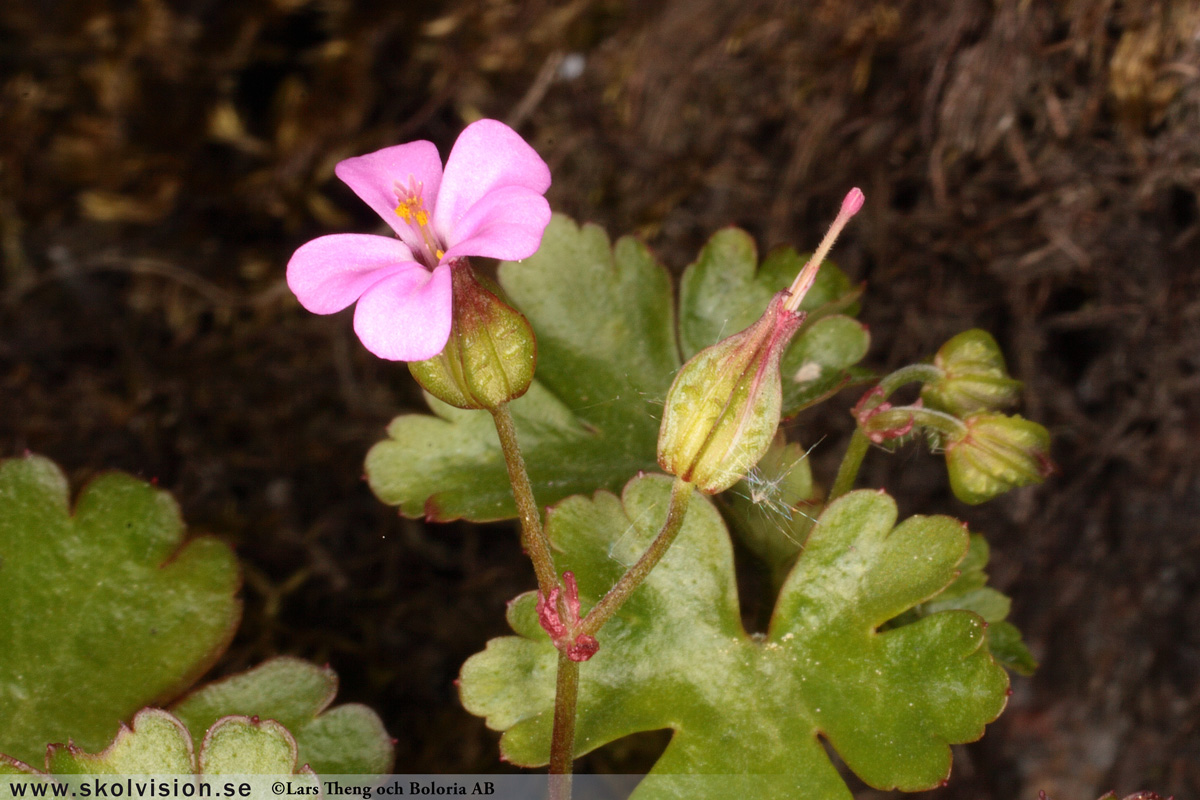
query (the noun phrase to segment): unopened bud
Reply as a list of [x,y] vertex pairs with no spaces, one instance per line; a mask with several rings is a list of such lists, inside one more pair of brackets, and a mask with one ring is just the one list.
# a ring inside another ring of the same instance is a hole
[[763,316],[749,327],[696,354],[678,373],[667,395],[658,443],[658,461],[664,470],[696,485],[702,491],[711,495],[724,490],[738,481],[756,464],[771,443],[779,424],[782,398],[779,363],[782,355],[805,315],[785,308],[788,292],[776,294]]
[[452,265],[453,316],[450,336],[442,353],[429,360],[409,364],[410,371],[423,388],[450,405],[466,409],[493,409],[524,394],[532,382],[536,359],[536,343],[532,329],[523,315],[504,302],[485,286],[464,259]]
[[1054,466],[1049,454],[1050,440],[1048,431],[1042,426],[1019,416],[1006,416],[998,413],[982,412],[963,419],[964,427],[962,433],[948,438],[945,444],[945,453],[951,488],[958,499],[970,504],[979,504],[1011,489],[1040,482],[1054,472]]
[[1017,402],[1022,383],[1008,376],[1003,355],[994,338],[986,331],[974,329],[956,335],[940,348],[933,362],[944,374],[940,380],[927,383],[922,390],[922,398],[928,406],[959,416],[1009,407]]

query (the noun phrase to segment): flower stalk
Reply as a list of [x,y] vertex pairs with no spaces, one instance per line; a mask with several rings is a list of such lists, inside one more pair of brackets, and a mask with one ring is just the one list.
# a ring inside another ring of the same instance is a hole
[[657,536],[636,563],[631,567],[626,572],[601,600],[582,620],[578,633],[594,636],[602,627],[611,618],[642,583],[670,548],[681,530],[694,486],[683,479],[676,478],[672,490],[667,516]]
[[888,400],[892,393],[905,385],[915,382],[927,383],[941,379],[944,374],[940,368],[931,364],[913,364],[901,368],[884,377],[875,387],[864,395],[852,412],[858,422],[844,455],[827,501],[832,502],[852,489],[872,441],[879,442],[910,431],[915,420],[911,417],[883,417],[886,421],[898,423],[895,427],[888,429],[876,426],[872,432],[867,432],[867,421],[876,416],[889,412],[892,408]]
[[666,553],[680,532],[693,489],[690,483],[677,478],[673,487],[666,520],[656,537],[641,557],[583,619],[579,618],[580,603],[577,586],[572,572],[563,573],[564,592],[556,586],[545,593],[539,592],[537,610],[540,623],[558,649],[556,688],[551,744],[550,773],[550,797],[554,800],[569,800],[571,793],[571,776],[573,769],[575,727],[580,663],[591,658],[599,648],[595,635],[644,581]]
[[579,663],[571,659],[566,652],[560,650],[558,656],[555,699],[551,746],[550,775],[550,800],[571,800],[572,781],[579,673]]
[[520,520],[522,545],[532,561],[541,593],[547,597],[559,587],[549,542],[544,532],[539,511],[518,442],[515,425],[507,404],[501,404],[489,410],[493,416]]

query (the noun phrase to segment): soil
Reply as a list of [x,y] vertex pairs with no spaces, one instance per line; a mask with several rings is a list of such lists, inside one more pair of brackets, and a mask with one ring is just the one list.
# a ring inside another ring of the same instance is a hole
[[[813,247],[848,187],[862,186],[868,204],[836,247],[836,260],[869,287],[862,315],[874,335],[869,364],[885,370],[928,356],[953,333],[976,325],[994,331],[1025,387],[1021,412],[1051,428],[1058,476],[977,509],[953,501],[939,460],[914,448],[871,455],[862,482],[898,493],[904,512],[959,514],[993,543],[992,580],[1015,599],[1013,614],[1043,666],[1032,678],[1016,678],[1008,710],[979,743],[957,748],[953,778],[937,798],[1089,800],[1110,789],[1200,797],[1200,447],[1200,3],[1195,0],[813,0],[617,0],[353,3],[348,0],[6,0],[0,21],[0,456],[35,450],[60,461],[76,485],[109,467],[152,478],[176,495],[191,526],[232,541],[245,563],[245,624],[215,675],[241,669],[280,652],[330,663],[343,677],[342,699],[370,703],[397,737],[397,772],[497,771],[496,735],[460,709],[452,682],[463,660],[504,629],[503,603],[533,583],[510,526],[432,526],[399,518],[361,483],[361,459],[394,414],[423,404],[405,369],[371,358],[354,339],[347,317],[303,313],[283,285],[283,266],[297,245],[331,230],[373,230],[379,220],[332,176],[336,160],[419,137],[447,149],[465,122],[485,115],[509,121],[551,164],[555,209],[645,238],[672,269],[683,269],[712,230],[736,223],[761,243]],[[817,463],[827,476],[849,430],[850,393],[793,424],[797,439],[822,442]],[[660,733],[613,746],[581,763],[589,770],[643,770],[666,740]]]

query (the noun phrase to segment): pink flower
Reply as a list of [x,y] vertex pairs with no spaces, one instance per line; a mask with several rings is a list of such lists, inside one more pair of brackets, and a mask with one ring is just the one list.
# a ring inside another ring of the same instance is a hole
[[317,314],[335,313],[357,302],[353,327],[366,348],[381,358],[402,361],[421,361],[441,353],[450,333],[452,316],[451,264],[466,256],[483,256],[517,261],[537,251],[552,212],[543,195],[551,183],[548,166],[518,134],[501,122],[484,119],[465,127],[452,149],[444,170],[436,147],[428,140],[408,143],[341,161],[334,173],[387,222],[399,238],[360,234],[334,234],[301,245],[287,265],[287,284],[305,308]]

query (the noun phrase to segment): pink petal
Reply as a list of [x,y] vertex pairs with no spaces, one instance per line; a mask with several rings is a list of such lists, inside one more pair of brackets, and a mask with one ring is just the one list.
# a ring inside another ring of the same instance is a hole
[[542,195],[523,187],[508,186],[491,191],[462,215],[452,231],[454,244],[446,252],[445,259],[472,255],[514,260],[526,258],[538,250],[545,229],[551,218],[551,207]]
[[417,141],[386,148],[369,154],[344,160],[335,165],[335,174],[386,221],[409,246],[419,249],[420,245],[410,227],[395,214],[398,203],[394,185],[397,181],[406,188],[411,177],[416,183],[422,184],[422,193],[426,207],[431,213],[436,204],[442,179],[442,163],[435,144],[428,141]]
[[433,216],[435,228],[451,248],[461,240],[452,238],[460,219],[485,196],[498,189],[511,186],[522,187],[536,194],[544,194],[551,182],[549,169],[543,160],[515,131],[498,121],[485,119],[473,123],[463,130],[450,153]]
[[404,243],[388,237],[360,234],[336,234],[318,238],[303,245],[294,253],[287,266],[287,283],[302,305],[309,311],[320,314],[334,313],[348,307],[374,284],[395,274],[416,271],[428,274],[427,270],[415,262],[411,251]]
[[451,278],[449,265],[441,265],[431,273],[422,269],[398,273],[376,284],[363,294],[357,305],[354,320],[355,331],[366,348],[380,358],[399,361],[422,361],[437,355],[444,347],[450,333],[452,312]]

